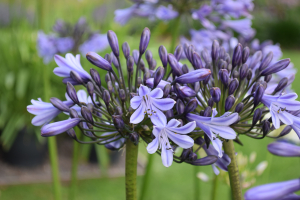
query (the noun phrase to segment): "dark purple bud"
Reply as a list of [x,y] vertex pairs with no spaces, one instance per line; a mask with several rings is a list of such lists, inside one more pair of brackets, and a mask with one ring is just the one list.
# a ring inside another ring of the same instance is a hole
[[150,30],[146,27],[143,31],[141,35],[140,43],[139,48],[139,52],[141,55],[144,54],[144,53],[146,50],[150,40],[150,34],[151,36]]
[[200,83],[199,82],[195,82],[194,85],[194,90],[197,94],[200,90]]
[[132,55],[134,59],[135,64],[137,65],[139,57],[139,55],[140,55],[138,50],[133,50],[132,53]]
[[219,55],[220,59],[224,59],[225,55],[226,55],[226,51],[224,47],[220,47],[219,50]]
[[183,114],[185,106],[181,100],[179,98],[176,102],[176,107],[177,113],[180,114],[178,115]]
[[150,68],[150,70],[154,70],[156,67],[157,63],[155,59],[152,59],[151,65],[149,66]]
[[209,98],[208,102],[208,106],[213,107],[214,103],[214,102],[212,98]]
[[263,76],[266,76],[270,74],[276,73],[283,70],[284,69],[290,64],[290,59],[288,58],[289,59],[284,59],[277,62],[265,69],[261,72],[262,77]]
[[101,89],[101,81],[100,76],[97,70],[96,70],[92,68],[91,67],[90,72],[92,78],[95,82],[97,86]]
[[144,80],[143,78],[144,82],[143,81],[144,85],[147,85],[147,79],[151,78],[151,75],[149,71],[147,71],[144,75]]
[[151,68],[153,56],[151,51],[149,50],[147,50],[145,54],[146,60],[150,69],[150,66]]
[[193,162],[196,160],[197,160],[197,154],[193,152],[189,154],[189,158],[188,159]]
[[269,133],[270,129],[270,122],[268,120],[264,120],[262,125],[263,137],[264,137]]
[[211,55],[212,60],[216,61],[218,59],[219,55],[219,42],[216,40],[214,40],[212,44]]
[[254,126],[260,119],[262,115],[262,112],[260,108],[259,108],[255,110],[253,115],[252,126]]
[[187,86],[180,86],[177,82],[176,84],[176,90],[178,94],[181,98],[191,97],[195,97],[196,96],[196,92],[194,90]]
[[254,107],[256,107],[260,102],[263,96],[265,91],[265,87],[261,84],[260,84],[257,89],[254,95],[254,99],[253,97],[254,103]]
[[163,94],[164,92],[163,97],[163,98],[167,98],[170,93],[170,92],[172,88],[170,84],[169,84],[165,85],[165,86],[163,90]]
[[234,49],[232,59],[232,67],[234,68],[239,65],[242,61],[242,50],[243,48],[241,44],[239,43]]
[[210,64],[211,63],[211,59],[207,50],[205,48],[201,53],[201,55],[203,59],[206,64]]
[[251,94],[255,93],[259,85],[262,85],[258,82],[254,83],[254,84],[252,88]]
[[196,99],[191,99],[187,104],[184,110],[184,113],[187,114],[194,111],[198,105],[198,103]]
[[114,88],[111,81],[108,81],[107,84],[107,88],[110,94],[114,93]]
[[159,48],[159,55],[164,68],[167,66],[168,62],[168,54],[166,49],[162,44]]
[[175,58],[176,56],[177,61],[179,61],[180,60],[182,55],[183,49],[181,45],[178,45],[175,50],[174,53]]
[[88,82],[86,87],[87,89],[87,91],[91,98],[93,98],[94,90],[94,84],[92,82]]
[[193,45],[189,45],[186,52],[186,56],[189,61],[189,62],[193,64],[193,54],[195,50]]
[[268,66],[271,62],[273,59],[273,52],[269,52],[263,59],[259,67],[260,72],[261,71],[268,67]]
[[225,112],[229,111],[231,109],[235,102],[235,97],[232,95],[231,95],[227,97],[225,101]]
[[48,137],[57,135],[67,131],[68,130],[74,127],[80,123],[81,119],[79,118],[72,118],[74,119],[69,119],[57,122],[52,123],[45,125],[41,128],[41,135],[44,137]]
[[109,30],[107,34],[107,38],[111,48],[113,52],[116,57],[119,57],[119,48],[118,39],[116,35],[113,31]]
[[201,110],[199,113],[200,116],[203,116],[204,114],[204,110]]
[[115,110],[115,114],[118,115],[123,115],[123,112],[121,107],[120,106],[116,106]]
[[83,118],[89,122],[89,123],[94,124],[94,122],[93,117],[91,112],[87,107],[83,106],[81,108],[81,114]]
[[104,102],[105,102],[106,105],[109,105],[110,101],[110,94],[108,90],[104,90],[103,93],[103,97],[102,97]]
[[240,77],[240,80],[242,80],[246,78],[248,71],[248,65],[247,64],[243,64],[240,69],[240,75],[239,73]]
[[218,67],[219,71],[221,69],[227,69],[227,63],[222,59],[220,59],[218,63]]
[[181,157],[181,160],[186,160],[190,157],[189,156],[192,152],[192,148],[187,148],[189,149],[183,149],[182,153],[180,157]]
[[274,90],[273,94],[274,93],[276,93],[282,90],[287,86],[288,82],[288,78],[286,77],[284,78],[282,78]]
[[138,145],[139,141],[139,134],[135,132],[129,134],[129,139],[136,145]]
[[199,55],[199,53],[198,55],[195,51],[193,54],[193,63],[194,69],[199,69],[203,68],[202,61]]
[[119,64],[117,59],[113,53],[112,51],[110,56],[112,61],[112,62],[116,68],[119,68]]
[[134,59],[132,56],[129,56],[127,60],[127,70],[130,75],[134,74],[133,73]]
[[94,65],[100,68],[105,70],[110,71],[112,70],[111,64],[106,60],[96,53],[94,52],[89,52],[86,54],[86,58]]
[[[112,59],[111,55],[107,53],[106,55],[105,53],[104,59],[106,60],[111,64],[112,63]],[[112,54],[113,56],[113,53]]]
[[120,89],[119,92],[119,96],[122,102],[123,100],[123,103],[126,99],[125,91],[122,89]]
[[[60,110],[64,112],[69,112],[70,108],[59,99],[55,97],[51,97],[53,98],[50,98],[50,101],[53,106]],[[71,106],[73,106],[72,104]]]
[[204,136],[204,140],[207,148],[209,148],[211,140],[210,139],[205,133]]
[[143,60],[144,59],[141,59],[139,64],[139,68],[145,73],[145,64]]
[[71,108],[69,111],[70,117],[73,118],[79,118],[78,112],[74,109]]
[[184,75],[185,74],[189,72],[189,70],[186,64],[185,63],[182,67],[182,71]]
[[[225,60],[228,65],[228,66],[230,65],[231,68],[230,68],[230,70],[228,69],[230,71],[232,69],[232,64],[230,63],[231,62],[231,58],[230,55],[227,52],[223,60]],[[228,67],[227,68],[228,68]]]
[[175,115],[174,114],[172,109],[168,110],[167,110],[165,114],[167,118],[171,118]]
[[157,68],[154,75],[154,88],[156,88],[158,84],[159,84],[163,77],[165,73],[164,68],[160,66],[160,67]]
[[209,106],[205,108],[203,115],[205,117],[210,117],[212,113],[212,108]]
[[70,138],[71,137],[73,139],[77,139],[76,133],[74,129],[72,128],[66,131],[66,132]]
[[70,77],[79,84],[85,85],[83,84],[85,83],[77,72],[73,71],[70,72]]
[[122,50],[124,55],[127,60],[130,55],[130,47],[128,43],[126,42],[125,41],[122,45]]
[[228,95],[232,95],[238,87],[239,86],[239,82],[235,77],[230,83],[228,87]]
[[178,83],[185,84],[189,83],[193,83],[201,81],[208,79],[211,73],[212,72],[208,69],[203,68],[201,69],[195,70],[190,72],[186,74],[184,74],[176,78],[174,81]]
[[111,78],[109,73],[108,72],[105,76],[105,81],[107,84],[110,80],[111,82]]
[[123,133],[125,130],[125,125],[121,115],[112,115],[112,119],[115,127],[119,133]]
[[248,60],[250,54],[250,50],[249,47],[245,47],[243,50],[242,55],[242,62],[243,64],[247,62],[246,61]]
[[212,98],[214,102],[218,103],[220,100],[221,94],[221,90],[217,87],[213,87],[210,89],[210,93]]
[[286,126],[279,135],[278,138],[282,137],[290,133],[292,129],[292,127],[290,126]]
[[251,59],[251,61],[249,67],[251,69],[252,69],[261,61],[262,57],[262,52],[260,51],[256,51],[258,52],[255,52]]
[[250,69],[248,69],[247,74],[247,79],[248,81],[251,80],[252,76],[252,70]]
[[214,163],[218,160],[218,157],[213,155],[208,155],[210,156],[207,156],[203,158],[198,159],[192,162],[191,164],[197,166],[203,166],[210,165]]
[[219,72],[219,77],[222,83],[227,87],[228,86],[229,78],[229,74],[227,70],[225,69],[220,69]]
[[79,104],[79,102],[76,91],[73,85],[69,82],[67,82],[67,86],[66,91],[71,100],[76,104]]
[[233,72],[233,76],[232,74],[233,78],[239,78],[239,72],[235,70]]
[[236,114],[237,113],[240,113],[243,109],[244,108],[244,104],[241,102],[239,103],[238,103],[235,109]]
[[172,69],[174,74],[177,76],[183,75],[182,74],[182,72],[180,68],[179,67],[178,61],[177,60],[174,55],[169,53],[168,56],[168,60],[170,65]]
[[207,77],[204,81],[203,79],[203,84],[206,85],[207,85],[210,79],[210,75],[208,76]]
[[272,74],[269,75],[264,77],[264,81],[268,83],[268,81],[269,83],[272,78]]

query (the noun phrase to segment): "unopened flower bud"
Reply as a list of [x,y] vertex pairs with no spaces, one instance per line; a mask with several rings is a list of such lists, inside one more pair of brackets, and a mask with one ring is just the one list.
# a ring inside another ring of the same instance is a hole
[[205,108],[203,115],[205,117],[210,117],[212,113],[212,108],[209,106]]
[[227,66],[227,68],[228,72],[232,71],[232,64],[229,63]]
[[177,82],[176,84],[176,90],[178,94],[181,98],[191,97],[195,97],[196,96],[196,92],[194,90],[187,86],[180,86]]
[[138,145],[139,141],[139,134],[135,132],[129,134],[129,139],[136,145]]
[[220,100],[221,94],[221,90],[217,87],[213,87],[210,89],[210,93],[212,98],[214,102],[218,103]]
[[192,165],[199,166],[203,166],[210,165],[214,163],[218,160],[218,157],[213,155],[209,155],[209,156],[204,157],[196,160],[191,163]]
[[79,116],[76,110],[71,108],[69,112],[71,118],[79,118]]
[[79,84],[85,85],[83,84],[85,83],[77,72],[73,71],[70,72],[70,77]]
[[171,118],[174,117],[174,114],[172,109],[168,110],[167,110],[165,114],[167,118]]
[[[106,60],[111,64],[112,63],[112,59],[111,54],[107,54],[109,53],[105,54],[104,59]],[[113,56],[113,53],[112,54]]]
[[189,72],[188,66],[185,64],[182,66],[182,70],[183,74],[185,74]]
[[69,82],[67,82],[67,86],[66,91],[71,100],[76,104],[79,104],[79,102],[76,91],[73,85]]
[[121,115],[112,115],[112,119],[115,127],[119,133],[123,133],[125,129],[125,125]]
[[203,68],[202,61],[199,55],[199,53],[198,55],[195,51],[193,54],[193,63],[194,69],[199,69]]
[[135,64],[137,65],[138,63],[139,55],[140,55],[138,50],[133,50],[132,53],[132,55],[134,59]]
[[251,61],[249,65],[250,70],[251,69],[255,68],[256,65],[261,61],[262,57],[262,53],[261,51],[257,51],[257,53],[256,51],[252,57],[251,56]]
[[196,99],[191,99],[187,104],[184,110],[184,113],[187,114],[195,110],[198,105],[198,103]]
[[253,116],[252,125],[253,126],[259,121],[262,115],[262,112],[260,108],[257,108],[254,112]]
[[243,64],[240,69],[240,75],[239,73],[240,79],[241,80],[242,80],[246,78],[248,71],[248,65],[247,64]]
[[144,59],[141,59],[139,64],[139,68],[145,73],[145,64],[143,60]]
[[186,74],[184,74],[180,76],[175,79],[175,82],[183,84],[188,83],[194,83],[200,81],[206,80],[208,77],[208,80],[211,73],[212,72],[208,69],[203,68],[201,69],[195,70],[190,72]]
[[101,89],[101,81],[100,76],[98,72],[97,70],[96,72],[96,70],[92,68],[91,67],[90,72],[92,78],[95,82],[97,86]]
[[125,41],[122,45],[122,50],[124,55],[127,60],[130,55],[130,48],[128,43],[126,42]]
[[260,67],[259,65],[259,70],[261,71],[268,67],[268,66],[271,62],[273,59],[273,52],[269,52],[263,59],[261,62]]
[[183,114],[185,106],[184,105],[183,103],[179,98],[176,102],[176,107],[177,113],[180,114],[178,115]]
[[220,69],[219,72],[219,76],[222,83],[227,87],[228,85],[229,78],[229,74],[227,70],[225,69]]
[[235,102],[235,97],[232,95],[230,95],[226,98],[225,103],[225,112],[229,111],[231,109]]
[[94,65],[98,67],[107,71],[111,71],[112,69],[111,64],[106,60],[96,53],[94,52],[89,52],[86,54],[86,58]]
[[182,72],[180,68],[179,67],[178,61],[177,60],[174,55],[169,53],[168,56],[168,60],[172,70],[173,70],[173,73],[177,76],[183,75],[182,74]]
[[193,162],[193,161],[197,160],[197,154],[193,152],[189,154],[189,160]]
[[211,62],[211,60],[208,52],[205,48],[201,53],[201,55],[203,59],[206,64],[210,64]]
[[108,72],[105,76],[105,82],[108,83],[110,81],[112,81],[109,73]]
[[92,82],[88,82],[86,87],[87,89],[87,91],[91,98],[93,98],[94,90],[94,84]]
[[127,60],[127,70],[130,75],[134,74],[133,73],[134,60],[132,56],[129,56]]
[[107,88],[110,94],[114,93],[114,89],[111,81],[108,81],[107,84]]
[[234,49],[232,59],[232,67],[234,68],[240,64],[242,60],[242,45],[239,43]]
[[138,82],[138,86],[142,84],[142,80],[141,77],[138,77],[137,84]]
[[126,99],[125,91],[122,89],[120,89],[119,92],[119,96],[122,102],[123,100],[123,103]]
[[66,131],[66,132],[70,138],[71,137],[73,139],[77,139],[76,133],[74,129],[72,128]]
[[50,98],[50,101],[53,106],[60,110],[64,112],[69,112],[70,108],[59,99],[54,97]]
[[270,122],[268,120],[264,120],[262,126],[263,135],[264,137],[269,133],[270,129]]
[[250,54],[250,50],[249,47],[245,47],[243,50],[242,55],[242,64],[246,63],[246,62],[248,59]]
[[170,84],[169,84],[165,85],[165,86],[163,90],[163,98],[167,98],[170,93],[170,92],[172,88]]
[[165,72],[164,68],[160,66],[160,67],[157,68],[154,75],[154,88],[156,88],[158,84],[159,84],[163,77],[165,73]]
[[192,149],[190,148],[186,149],[183,149],[183,150],[180,157],[181,157],[181,161],[182,159],[183,161],[188,159],[190,154],[192,153]]
[[116,57],[119,57],[119,48],[118,39],[115,33],[116,32],[114,32],[110,30],[109,30],[107,34],[107,38],[111,48],[113,52]]
[[150,70],[154,70],[156,67],[157,63],[155,59],[152,59],[151,65],[149,66],[150,68]]
[[178,45],[175,50],[174,53],[175,58],[176,56],[176,58],[178,62],[181,58],[181,54],[182,56],[183,49],[181,45]]
[[234,78],[230,83],[228,87],[228,95],[232,95],[238,87],[239,85],[239,80],[238,82],[237,78]]
[[237,78],[238,80],[239,76],[239,72],[236,70],[233,71],[233,76],[232,74],[233,78]]
[[145,54],[146,60],[148,64],[148,66],[151,66],[152,65],[152,61],[153,57],[152,52],[149,50],[147,50]]
[[81,114],[83,118],[89,122],[89,123],[94,124],[94,122],[93,117],[91,112],[87,107],[83,106],[81,108]]
[[214,40],[212,44],[211,55],[212,60],[216,61],[218,59],[219,55],[219,42],[216,40]]
[[244,106],[244,103],[240,102],[241,103],[238,103],[235,109],[236,114],[237,113],[239,113],[243,110]]
[[197,94],[200,90],[200,83],[199,82],[195,82],[194,85],[194,90]]
[[213,107],[214,103],[214,102],[212,98],[209,98],[208,102],[208,106]]
[[250,69],[248,69],[247,74],[247,79],[248,81],[251,80],[252,76],[252,70]]
[[109,105],[110,101],[110,95],[109,91],[105,90],[103,92],[103,97],[102,97],[104,102],[105,102],[106,105]]
[[292,129],[292,127],[290,126],[286,126],[281,132],[278,137],[279,138],[284,136],[290,133]]
[[149,71],[147,71],[144,75],[144,80],[143,78],[144,82],[144,85],[147,85],[147,81],[150,77],[151,79],[151,75]]
[[139,48],[139,52],[141,55],[144,54],[144,53],[146,50],[150,40],[150,34],[151,36],[150,30],[146,27],[143,31],[141,35],[140,43]]
[[168,62],[168,54],[166,49],[162,44],[159,48],[159,55],[164,68],[167,66]]
[[276,93],[283,90],[287,85],[288,83],[288,78],[286,77],[284,78],[282,78],[279,82],[278,84],[274,90],[273,94],[274,93]]
[[224,59],[225,55],[226,55],[226,51],[224,47],[221,46],[219,49],[219,57],[220,59]]
[[116,68],[119,68],[119,63],[117,59],[113,53],[112,51],[111,54],[111,58],[112,62]]
[[264,81],[268,83],[272,78],[272,74],[269,75],[264,77]]
[[254,99],[253,97],[254,103],[254,107],[256,107],[260,102],[263,96],[265,91],[265,87],[264,86],[260,84],[257,89],[254,95]]

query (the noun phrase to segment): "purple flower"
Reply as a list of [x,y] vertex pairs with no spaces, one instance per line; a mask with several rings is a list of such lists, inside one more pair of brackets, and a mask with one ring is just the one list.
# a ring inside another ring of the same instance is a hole
[[59,53],[65,53],[69,51],[71,51],[74,46],[74,40],[70,37],[65,37],[61,38],[55,38],[54,43],[55,41],[55,45],[57,49],[58,54]]
[[249,11],[252,11],[254,7],[254,5],[252,2],[252,0],[243,0],[237,1],[229,0],[225,0],[221,2],[216,9],[221,14],[227,14],[235,18],[239,18],[242,16],[248,17],[251,18],[251,13],[250,15]]
[[160,111],[166,111],[172,109],[175,103],[174,99],[168,98],[160,99],[163,97],[163,93],[162,89],[158,88],[156,88],[152,91],[147,87],[141,84],[138,90],[139,95],[132,98],[130,102],[130,106],[134,109],[136,109],[134,113],[131,115],[130,119],[130,123],[137,124],[141,122],[144,118],[145,114],[147,114],[151,119],[152,123],[157,124],[161,123],[159,122],[166,116]]
[[79,50],[81,53],[81,54],[85,56],[88,52],[98,52],[102,51],[107,48],[109,44],[107,38],[106,34],[93,34],[89,39],[79,46]]
[[48,124],[42,127],[41,131],[41,135],[45,137],[48,137],[57,135],[62,133],[74,127],[78,124],[80,123],[81,119],[79,118],[73,118],[65,120]]
[[298,179],[294,179],[292,180],[268,184],[263,185],[252,188],[247,191],[244,196],[246,200],[263,200],[270,199],[275,200],[284,199],[293,193],[299,190],[300,190],[300,180]]
[[178,12],[173,10],[173,9],[172,5],[168,5],[168,7],[166,7],[161,5],[156,9],[156,13],[155,13],[157,18],[165,21],[168,21],[177,17],[178,16]]
[[231,28],[232,29],[246,38],[252,38],[254,36],[255,32],[255,30],[251,28],[252,23],[251,19],[241,19],[239,20],[224,20],[222,23],[223,26],[227,28]]
[[[157,86],[157,88],[164,89],[164,87],[168,84],[169,84],[171,83],[163,80],[161,80]],[[146,84],[149,88],[153,88],[154,84],[154,78],[150,78],[146,80]]]
[[196,122],[190,122],[183,126],[179,127],[178,127],[181,123],[181,122],[175,119],[170,120],[167,124],[167,118],[164,115],[159,122],[159,124],[155,124],[155,125],[152,132],[155,137],[155,138],[152,142],[148,144],[147,149],[148,153],[152,154],[156,152],[158,148],[159,149],[161,150],[161,156],[163,165],[167,167],[171,166],[173,159],[173,150],[170,144],[169,139],[170,139],[179,146],[185,149],[192,147],[194,144],[194,140],[190,137],[186,135],[194,130],[196,126]]
[[269,152],[275,155],[286,157],[300,157],[300,146],[290,143],[284,140],[279,140],[277,141],[272,143],[268,145],[268,148]]
[[38,52],[40,57],[42,57],[45,64],[49,63],[53,58],[56,53],[57,53],[57,49],[56,49],[54,41],[54,38],[55,37],[44,34],[44,32],[40,31],[38,33],[37,42],[37,46]]
[[300,102],[294,100],[298,97],[296,93],[290,93],[288,94],[283,94],[275,96],[264,94],[261,100],[262,103],[269,108],[271,116],[272,116],[272,123],[277,130],[280,126],[280,121],[287,125],[293,125],[294,119],[299,118],[294,116],[285,110],[293,111],[300,110]]
[[[93,103],[91,97],[87,95],[86,91],[81,89],[77,91],[77,96],[80,103],[81,103],[81,102],[86,104]],[[81,115],[81,107],[77,105],[74,105],[72,108],[76,110],[78,113],[78,115]],[[65,96],[68,101],[72,101],[66,92]],[[93,100],[96,101],[96,95],[94,94]]]
[[207,117],[201,116],[194,114],[189,113],[186,116],[189,121],[196,121],[197,126],[202,129],[205,133],[210,139],[215,149],[218,153],[218,156],[221,158],[223,155],[222,147],[222,143],[220,139],[217,137],[219,136],[225,139],[234,139],[236,138],[236,134],[234,130],[230,127],[229,126],[236,122],[238,119],[238,114],[236,113],[232,113],[228,112],[224,113],[221,117],[215,117],[217,114],[217,110],[213,109],[212,117]]
[[207,5],[204,5],[197,10],[192,13],[192,18],[194,19],[198,19],[203,26],[208,29],[212,29],[211,30],[215,29],[215,25],[209,21],[206,17],[211,14],[212,10],[213,10],[211,6]]
[[84,70],[80,63],[80,56],[78,53],[75,58],[72,54],[69,53],[67,53],[64,59],[62,56],[56,55],[54,56],[55,61],[59,67],[57,67],[53,70],[54,74],[55,74],[60,77],[64,77],[63,83],[64,82],[65,83],[69,81],[71,83],[77,85],[75,84],[80,84],[73,80],[70,76],[70,72],[73,71],[77,72],[78,74],[84,82],[89,82],[87,81],[92,80],[90,74]]
[[[36,100],[31,100],[32,105],[27,106],[27,111],[32,114],[36,115],[32,120],[32,124],[35,126],[42,126],[40,125],[46,124],[53,120],[56,116],[62,112],[62,111],[53,106],[51,103],[45,102],[43,102],[39,97],[38,101]],[[74,105],[73,101],[69,100],[62,102],[65,104],[69,107],[73,105]]]

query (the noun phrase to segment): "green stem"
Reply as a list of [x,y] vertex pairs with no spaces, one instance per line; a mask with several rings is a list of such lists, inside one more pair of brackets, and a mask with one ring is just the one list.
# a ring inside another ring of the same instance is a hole
[[200,181],[198,177],[197,176],[197,175],[199,171],[199,170],[198,166],[193,166],[194,170],[193,176],[194,178],[194,198],[195,200],[199,200],[200,196],[200,189],[199,191],[200,187]]
[[140,195],[140,198],[138,199],[142,200],[146,197],[147,189],[149,184],[151,171],[153,164],[153,159],[155,155],[153,154],[148,154],[148,162],[146,168],[146,169],[143,180],[142,187]]
[[79,155],[79,144],[78,142],[74,140],[73,143],[73,156],[72,160],[71,177],[71,184],[69,194],[69,199],[71,200],[75,199],[76,194],[77,176],[78,165]]
[[230,183],[232,194],[234,200],[242,200],[242,196],[240,180],[239,171],[237,163],[237,160],[235,155],[235,151],[234,147],[233,140],[229,140],[228,142],[223,142],[224,150],[226,154],[230,157],[231,161],[231,162],[228,166],[228,171],[229,175]]
[[211,200],[216,200],[216,197],[218,185],[218,175],[214,175],[213,183],[212,187]]
[[136,186],[137,170],[137,163],[138,149],[138,145],[134,145],[134,143],[129,140],[127,140],[126,143],[126,160],[125,173],[126,193],[126,200],[136,200],[137,198]]
[[178,38],[179,32],[179,28],[181,16],[180,14],[175,20],[173,25],[172,32],[171,44],[170,47],[169,52],[172,53],[174,52],[176,43]]
[[102,177],[107,177],[108,175],[108,170],[109,160],[108,153],[104,145],[95,145],[96,153],[97,153],[97,157],[99,165],[101,171]]

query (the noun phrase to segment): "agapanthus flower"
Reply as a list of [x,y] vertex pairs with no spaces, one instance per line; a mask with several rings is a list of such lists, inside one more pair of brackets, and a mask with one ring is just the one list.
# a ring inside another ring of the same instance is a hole
[[156,17],[159,19],[166,21],[176,18],[178,16],[178,12],[174,10],[173,11],[173,6],[171,5],[166,6],[168,7],[161,5],[156,9]]
[[273,154],[278,156],[289,157],[300,157],[300,146],[297,145],[289,142],[285,140],[278,140],[268,145],[268,151]]
[[136,109],[136,111],[131,115],[130,119],[130,123],[137,124],[141,122],[144,118],[145,115],[147,114],[154,124],[159,123],[159,121],[165,120],[164,119],[164,114],[160,111],[164,111],[172,109],[175,103],[174,99],[168,98],[161,99],[163,96],[163,91],[159,88],[157,88],[151,91],[150,88],[147,87],[141,84],[138,90],[138,96],[133,97],[130,102],[130,106],[134,109]]
[[196,122],[190,122],[183,126],[179,127],[178,127],[181,123],[181,122],[175,119],[170,120],[167,124],[167,118],[165,116],[161,118],[161,121],[156,122],[159,124],[154,124],[153,130],[152,132],[155,137],[155,138],[152,142],[148,144],[147,149],[148,153],[152,154],[156,152],[158,148],[159,150],[160,148],[162,161],[164,166],[168,167],[172,165],[173,159],[173,150],[170,144],[169,139],[170,139],[180,147],[184,148],[185,149],[192,147],[194,144],[194,140],[190,137],[186,135],[194,130],[196,126]]
[[90,36],[89,39],[79,46],[79,50],[82,55],[86,55],[87,53],[91,51],[96,52],[100,52],[104,50],[108,47],[109,44],[108,43],[106,34],[101,34],[95,33]]

